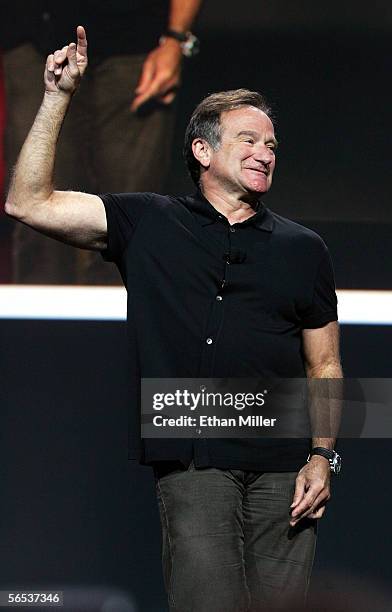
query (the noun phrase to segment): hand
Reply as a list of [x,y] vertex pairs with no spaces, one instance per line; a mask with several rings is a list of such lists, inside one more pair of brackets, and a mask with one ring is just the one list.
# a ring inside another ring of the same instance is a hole
[[169,104],[175,99],[176,91],[180,83],[182,52],[180,44],[177,40],[170,38],[166,38],[166,40],[158,47],[151,51],[144,62],[140,79],[135,91],[136,94],[131,106],[131,111],[136,111],[139,107],[150,99],[155,98],[164,104]]
[[318,519],[322,517],[325,511],[325,506],[330,498],[330,466],[328,460],[324,457],[313,455],[310,460],[299,472],[297,476],[294,497],[291,506],[291,516],[290,525],[295,526],[299,521],[305,517],[313,519]]
[[44,75],[45,91],[51,93],[55,93],[60,91],[71,94],[75,91],[86,69],[88,63],[87,50],[87,40],[85,30],[83,26],[77,26],[77,44],[71,43],[47,57]]

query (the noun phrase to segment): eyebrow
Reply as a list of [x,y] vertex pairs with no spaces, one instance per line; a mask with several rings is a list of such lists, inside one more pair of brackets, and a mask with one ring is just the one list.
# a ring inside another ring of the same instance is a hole
[[[250,130],[242,130],[237,134],[237,138],[238,137],[242,135],[246,135],[258,138],[258,133],[254,131]],[[268,139],[266,144],[270,143],[274,144],[275,148],[279,147],[278,146],[278,142],[276,138],[274,137],[269,139]]]

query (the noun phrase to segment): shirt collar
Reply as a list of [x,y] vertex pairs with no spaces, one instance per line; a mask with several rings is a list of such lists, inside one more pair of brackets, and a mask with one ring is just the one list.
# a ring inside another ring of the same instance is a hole
[[[226,217],[214,208],[210,202],[206,199],[201,190],[197,189],[193,195],[188,197],[187,200],[188,205],[191,211],[203,227],[204,226],[209,225]],[[260,199],[255,206],[256,214],[241,223],[241,225],[251,225],[265,231],[272,232],[274,225],[274,219],[272,213],[264,205]]]

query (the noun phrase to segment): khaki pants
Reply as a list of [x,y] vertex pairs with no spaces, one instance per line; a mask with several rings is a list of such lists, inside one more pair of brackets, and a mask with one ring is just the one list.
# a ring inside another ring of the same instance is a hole
[[[79,190],[94,193],[110,192],[161,191],[169,163],[174,120],[174,108],[153,103],[137,114],[131,114],[129,109],[145,56],[127,56],[110,57],[98,65],[89,67],[73,100],[60,135],[55,168],[55,188],[63,190]],[[103,262],[99,254],[69,247],[39,234],[19,223],[15,228],[13,239],[13,281],[21,283],[42,283],[121,284],[120,276],[114,265]],[[8,179],[41,102],[43,94],[43,75],[45,59],[31,44],[24,44],[4,54],[4,68],[6,99],[6,119],[5,150]]]

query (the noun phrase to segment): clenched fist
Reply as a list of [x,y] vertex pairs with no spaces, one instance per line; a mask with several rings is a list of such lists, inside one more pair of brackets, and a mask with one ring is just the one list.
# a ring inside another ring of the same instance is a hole
[[46,62],[44,75],[45,91],[51,93],[62,92],[72,94],[76,89],[86,69],[88,63],[87,50],[87,40],[85,30],[83,26],[77,26],[77,44],[71,43],[49,55]]

